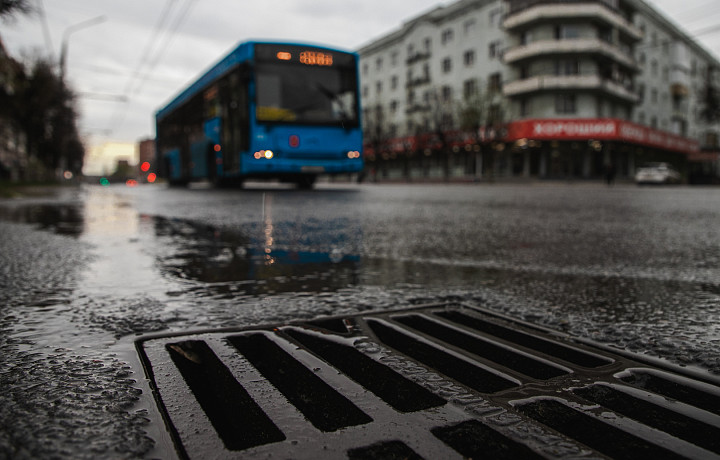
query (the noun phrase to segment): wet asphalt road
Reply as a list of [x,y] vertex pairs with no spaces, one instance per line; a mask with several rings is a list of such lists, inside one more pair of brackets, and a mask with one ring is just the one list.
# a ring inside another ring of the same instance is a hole
[[490,309],[582,337],[720,375],[720,188],[649,188],[621,185],[539,183],[523,185],[322,185],[310,192],[266,186],[244,190],[176,190],[157,186],[62,189],[53,196],[0,200],[0,396],[0,458],[151,458],[168,453],[167,439],[153,422],[157,416],[131,343],[141,333],[264,323],[454,300]]

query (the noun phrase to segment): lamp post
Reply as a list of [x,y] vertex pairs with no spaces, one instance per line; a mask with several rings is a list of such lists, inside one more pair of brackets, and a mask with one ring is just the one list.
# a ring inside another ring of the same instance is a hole
[[61,80],[64,80],[66,63],[68,48],[68,41],[71,34],[80,30],[103,22],[107,20],[106,16],[99,16],[71,26],[64,31],[62,40],[60,58],[60,76]]

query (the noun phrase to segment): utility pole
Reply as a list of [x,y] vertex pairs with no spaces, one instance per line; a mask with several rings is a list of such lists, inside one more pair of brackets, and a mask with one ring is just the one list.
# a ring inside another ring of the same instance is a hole
[[66,29],[63,34],[61,48],[60,59],[59,63],[60,67],[60,77],[62,81],[64,81],[66,66],[66,61],[67,57],[69,36],[73,33],[85,28],[101,23],[107,20],[106,16],[99,16],[71,26]]

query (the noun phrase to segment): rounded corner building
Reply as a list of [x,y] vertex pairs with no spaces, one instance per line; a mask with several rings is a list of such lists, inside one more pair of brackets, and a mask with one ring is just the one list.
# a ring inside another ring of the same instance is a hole
[[720,149],[720,62],[691,37],[642,0],[462,0],[430,10],[402,24],[400,28],[362,47],[359,52],[366,161],[370,172],[378,178],[459,178],[474,179],[490,177],[596,179],[610,173],[619,178],[631,178],[644,163],[667,162],[680,171],[687,182],[718,182]]

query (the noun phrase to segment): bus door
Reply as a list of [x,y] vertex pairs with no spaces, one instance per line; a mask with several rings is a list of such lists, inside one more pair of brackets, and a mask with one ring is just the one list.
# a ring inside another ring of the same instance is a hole
[[207,140],[207,177],[217,177],[222,174],[223,152],[221,140],[221,117],[216,117],[205,121],[203,127],[205,139]]
[[181,181],[183,177],[182,170],[182,165],[181,158],[180,149],[176,148],[164,152],[163,157],[164,169],[168,179],[172,182]]

